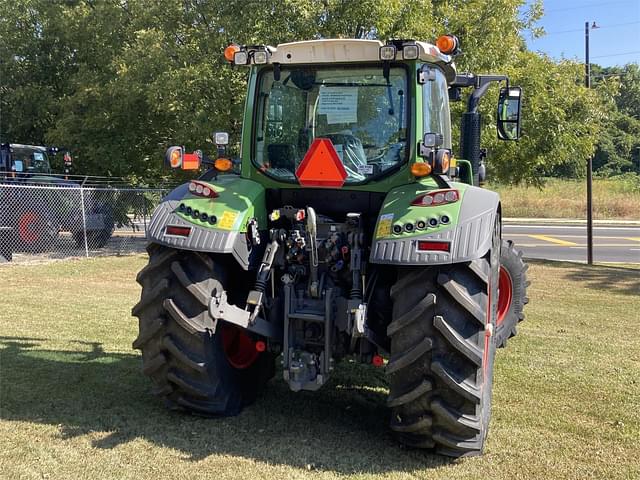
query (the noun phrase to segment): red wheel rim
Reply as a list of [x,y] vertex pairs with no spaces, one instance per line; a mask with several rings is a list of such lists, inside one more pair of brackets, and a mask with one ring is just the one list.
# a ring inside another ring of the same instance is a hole
[[501,324],[505,318],[510,307],[512,301],[513,289],[511,276],[507,270],[501,265],[499,276],[499,291],[498,302],[497,325]]
[[37,241],[39,236],[36,228],[38,221],[38,215],[33,212],[28,212],[23,214],[22,214],[18,222],[18,233],[21,240],[26,243],[33,243]]
[[260,353],[256,348],[255,342],[243,329],[236,327],[227,323],[221,322],[220,329],[222,337],[223,349],[229,363],[236,369],[245,369],[251,366],[256,360]]

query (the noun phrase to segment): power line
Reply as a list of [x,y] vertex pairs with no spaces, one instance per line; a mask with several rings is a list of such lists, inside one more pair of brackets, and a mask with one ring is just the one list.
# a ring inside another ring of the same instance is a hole
[[[640,21],[636,21],[632,22],[629,22],[609,25],[599,26],[598,25],[597,29],[601,29],[612,28],[623,26],[633,25],[640,24]],[[569,33],[579,32],[583,32],[584,28],[576,29],[560,31],[545,32],[542,38],[545,36],[549,35]],[[533,40],[538,40],[537,38]]]
[[636,51],[626,52],[614,54],[601,55],[597,56],[591,56],[591,58],[602,58],[609,57],[620,56],[636,54],[640,54],[640,50],[638,50]]

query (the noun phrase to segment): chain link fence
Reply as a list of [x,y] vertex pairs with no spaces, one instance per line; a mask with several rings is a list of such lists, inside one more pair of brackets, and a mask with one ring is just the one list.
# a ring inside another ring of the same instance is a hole
[[0,183],[0,261],[24,262],[73,257],[87,257],[113,255],[125,255],[144,251],[146,243],[146,229],[153,211],[163,196],[168,193],[168,189],[129,188],[105,186],[86,186],[78,184],[40,185],[15,182]]

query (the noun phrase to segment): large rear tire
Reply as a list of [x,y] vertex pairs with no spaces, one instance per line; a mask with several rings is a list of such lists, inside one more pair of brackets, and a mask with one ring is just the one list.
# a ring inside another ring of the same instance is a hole
[[508,339],[517,334],[517,325],[525,318],[524,307],[529,301],[527,294],[528,281],[527,276],[528,265],[524,262],[522,252],[516,249],[512,240],[503,240],[500,258],[499,293],[496,339],[498,347],[506,347]]
[[499,223],[494,234],[493,249],[483,258],[464,263],[437,267],[415,267],[399,269],[397,281],[391,290],[394,314],[386,332],[391,339],[391,357],[387,367],[390,389],[388,404],[391,409],[391,428],[403,444],[419,448],[433,448],[438,453],[454,457],[479,455],[482,451],[489,427],[493,368],[496,345],[493,329],[495,325],[499,261]]
[[[137,280],[142,286],[141,299],[131,313],[139,318],[139,336],[133,343],[134,348],[142,350],[143,373],[151,378],[154,385],[154,393],[163,398],[168,407],[183,409],[199,414],[227,416],[239,414],[243,406],[253,402],[266,383],[274,374],[274,356],[267,352],[258,352],[254,355],[238,349],[255,348],[252,337],[243,331],[238,331],[224,322],[219,322],[214,334],[208,311],[208,300],[212,293],[225,287],[228,272],[216,257],[203,253],[182,251],[151,244],[148,248],[149,264],[138,273]],[[244,364],[237,363],[237,358],[245,358]]]

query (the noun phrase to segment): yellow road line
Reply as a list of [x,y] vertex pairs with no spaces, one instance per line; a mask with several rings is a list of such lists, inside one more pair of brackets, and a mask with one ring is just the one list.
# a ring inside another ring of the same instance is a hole
[[574,246],[579,245],[576,243],[567,241],[552,237],[545,235],[529,235],[529,237],[539,240],[542,240],[548,242],[553,243],[564,246]]
[[623,239],[634,241],[640,242],[640,237],[627,237]]

